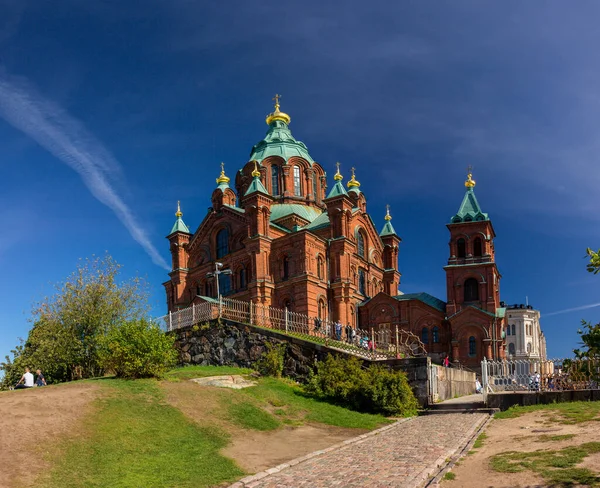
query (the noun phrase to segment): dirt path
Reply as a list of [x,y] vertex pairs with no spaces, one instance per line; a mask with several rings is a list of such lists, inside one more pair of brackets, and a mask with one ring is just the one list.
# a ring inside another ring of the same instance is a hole
[[[516,473],[496,472],[489,467],[490,458],[497,454],[509,451],[530,452],[542,449],[556,450],[589,442],[600,442],[600,422],[588,422],[572,425],[568,425],[549,421],[549,412],[540,411],[529,413],[513,419],[494,419],[485,431],[487,437],[483,442],[483,446],[464,458],[451,470],[456,479],[442,481],[439,486],[443,488],[533,488],[548,486],[547,482],[540,476],[530,471]],[[600,455],[594,454],[584,459],[580,467],[587,467],[600,472]],[[551,436],[575,435],[571,438],[562,440],[541,440]]]
[[[218,426],[231,435],[231,442],[221,453],[234,460],[247,472],[255,473],[307,454],[336,444],[362,434],[366,430],[342,428],[317,424],[307,424],[295,427],[283,426],[276,430],[262,432],[238,428],[223,420],[218,411],[223,408],[221,400],[231,394],[230,390],[208,386],[203,387],[189,381],[175,383],[163,382],[162,385],[166,393],[168,401],[190,418],[202,426]],[[205,390],[211,394],[199,394],[200,389]]]
[[76,432],[78,422],[87,411],[87,407],[97,395],[100,386],[90,383],[72,383],[55,387],[51,386],[47,387],[5,392],[0,392],[0,488],[27,487],[32,486],[37,475],[45,466],[40,448],[45,442],[60,436]]

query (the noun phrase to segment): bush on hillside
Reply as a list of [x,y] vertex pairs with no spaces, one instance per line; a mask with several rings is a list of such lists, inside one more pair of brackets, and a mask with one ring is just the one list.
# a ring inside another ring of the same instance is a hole
[[255,363],[256,368],[259,373],[265,376],[271,376],[279,378],[282,376],[284,365],[284,361],[286,346],[285,344],[272,344],[267,342],[266,347],[267,349]]
[[363,369],[361,361],[356,357],[344,358],[336,357],[329,355],[326,360],[317,364],[317,369],[305,387],[306,392],[318,398],[363,412],[378,413],[386,415],[407,416],[416,414],[418,404],[403,372],[394,371],[374,365]]
[[136,379],[134,378],[163,377],[166,371],[175,365],[178,356],[174,344],[175,337],[164,333],[157,325],[144,319],[140,319],[113,326],[102,340],[100,352],[100,363],[105,370],[114,372],[117,377]]

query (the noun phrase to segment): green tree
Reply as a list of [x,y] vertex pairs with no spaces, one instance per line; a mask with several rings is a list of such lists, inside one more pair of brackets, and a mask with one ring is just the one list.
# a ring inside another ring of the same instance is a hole
[[150,377],[162,377],[167,370],[175,365],[178,355],[174,345],[175,337],[164,333],[157,325],[144,319],[128,321],[110,328],[100,342],[99,356],[101,365],[107,372],[112,372],[118,377],[132,379]]
[[598,251],[594,251],[590,248],[587,248],[586,252],[590,259],[590,261],[587,265],[587,270],[592,273],[596,274],[600,272],[600,248]]
[[118,281],[121,266],[109,255],[82,260],[75,271],[62,283],[56,285],[56,293],[33,306],[32,315],[33,326],[23,346],[14,350],[13,357],[0,364],[5,376],[2,387],[8,386],[9,379],[21,375],[25,366],[42,369],[49,382],[64,381],[101,375],[103,370],[99,360],[99,343],[110,329],[129,321],[140,319],[148,315],[148,294],[145,282],[137,277],[122,282]]
[[580,359],[585,358],[600,358],[600,323],[596,324],[583,320],[582,321],[582,328],[577,331],[581,339],[581,343],[584,349],[575,349],[574,352],[576,357]]

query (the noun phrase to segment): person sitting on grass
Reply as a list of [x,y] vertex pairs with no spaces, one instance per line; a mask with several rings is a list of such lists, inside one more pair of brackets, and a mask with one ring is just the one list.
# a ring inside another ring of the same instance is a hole
[[36,380],[35,384],[37,387],[46,386],[47,386],[47,383],[43,374],[42,373],[41,369],[37,369],[36,372],[37,377]]
[[33,375],[28,367],[26,367],[25,372],[22,376],[18,383],[16,384],[15,389],[19,389],[32,388],[34,385],[34,377]]

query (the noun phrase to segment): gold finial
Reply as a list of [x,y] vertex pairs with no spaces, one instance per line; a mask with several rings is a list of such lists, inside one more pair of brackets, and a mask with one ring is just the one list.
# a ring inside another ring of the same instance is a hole
[[258,161],[254,160],[254,169],[251,175],[256,178],[261,176],[261,174],[259,170],[258,171],[257,162]]
[[472,179],[472,167],[470,164],[467,168],[467,179],[464,184],[467,189],[471,189],[476,186],[476,181]]
[[180,201],[178,201],[177,204],[177,213],[176,211],[175,215],[177,218],[181,218],[183,214],[181,211],[180,206]]
[[343,176],[340,173],[340,163],[338,162],[336,162],[337,170],[336,174],[334,176],[334,180],[339,181],[343,180]]
[[230,179],[230,178],[225,175],[224,168],[224,162],[221,162],[221,172],[220,176],[216,179],[217,184],[220,184],[218,185],[225,183],[225,184],[229,183]]
[[287,124],[289,124],[291,120],[290,116],[280,111],[280,101],[281,95],[276,94],[273,99],[275,103],[274,105],[274,109],[273,113],[269,114],[266,119],[266,123],[269,125],[275,121],[281,121]]
[[355,179],[355,169],[353,166],[351,169],[351,173],[352,175],[351,180],[349,180],[347,184],[348,188],[356,188],[360,187],[360,182]]
[[388,203],[386,206],[386,216],[383,218],[387,221],[393,220],[392,219],[392,218],[389,211],[390,207],[390,206]]

